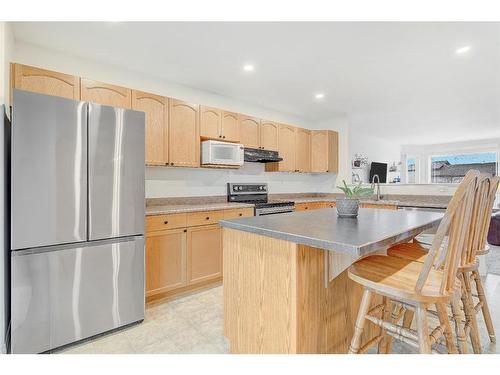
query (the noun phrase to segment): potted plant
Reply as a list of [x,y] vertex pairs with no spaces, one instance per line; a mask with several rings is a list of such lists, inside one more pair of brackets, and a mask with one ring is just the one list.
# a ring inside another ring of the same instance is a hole
[[336,186],[345,193],[345,197],[336,199],[336,205],[337,213],[339,217],[349,217],[353,218],[358,216],[359,204],[359,197],[365,196],[372,195],[374,191],[372,187],[362,187],[361,182],[357,185],[349,187],[343,179],[343,186]]

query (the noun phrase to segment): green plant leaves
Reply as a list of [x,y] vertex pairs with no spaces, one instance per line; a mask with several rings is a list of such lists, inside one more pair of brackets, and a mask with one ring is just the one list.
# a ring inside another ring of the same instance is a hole
[[374,193],[374,189],[370,187],[362,187],[362,185],[360,181],[358,185],[357,185],[353,187],[349,187],[346,182],[347,181],[343,180],[343,185],[345,186],[336,186],[348,197],[356,197],[372,195]]

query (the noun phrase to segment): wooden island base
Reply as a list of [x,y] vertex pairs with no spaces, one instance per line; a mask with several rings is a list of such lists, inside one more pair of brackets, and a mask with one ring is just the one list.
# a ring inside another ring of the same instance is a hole
[[[230,343],[231,353],[347,353],[354,328],[363,289],[347,277],[347,271],[342,272],[325,287],[324,250],[223,227],[224,333]],[[368,323],[365,327],[363,343],[379,334],[379,328]],[[381,300],[374,300],[373,305],[379,304]]]

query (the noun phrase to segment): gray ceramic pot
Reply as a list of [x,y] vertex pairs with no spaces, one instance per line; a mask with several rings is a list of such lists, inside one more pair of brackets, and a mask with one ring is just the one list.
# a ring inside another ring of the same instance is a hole
[[353,198],[339,198],[337,199],[336,200],[336,205],[337,213],[339,217],[349,217],[353,218],[358,216],[359,204],[359,199]]

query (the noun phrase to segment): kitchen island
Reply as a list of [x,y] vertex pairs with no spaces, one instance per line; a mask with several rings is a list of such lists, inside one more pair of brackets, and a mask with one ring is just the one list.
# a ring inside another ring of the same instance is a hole
[[[347,277],[347,267],[359,258],[371,254],[385,251],[387,247],[397,243],[408,241],[423,231],[431,228],[439,223],[443,215],[436,212],[373,209],[360,209],[358,219],[338,219],[335,209],[321,209],[313,211],[219,221],[223,232],[224,332],[230,343],[231,353],[347,353],[363,289]],[[378,334],[378,328],[366,327],[364,341]],[[381,303],[375,299],[374,304]]]

